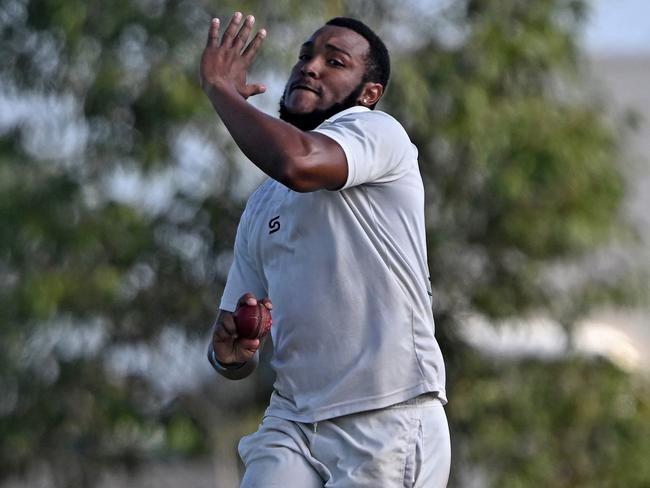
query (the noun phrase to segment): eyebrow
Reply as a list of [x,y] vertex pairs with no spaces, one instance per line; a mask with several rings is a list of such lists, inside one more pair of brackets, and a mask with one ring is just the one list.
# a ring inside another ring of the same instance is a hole
[[[329,49],[334,50],[343,54],[350,58],[352,58],[351,54],[345,50],[341,48],[330,43],[328,43],[324,46]],[[301,49],[310,48],[312,48],[314,44],[311,40],[306,42],[301,45]]]

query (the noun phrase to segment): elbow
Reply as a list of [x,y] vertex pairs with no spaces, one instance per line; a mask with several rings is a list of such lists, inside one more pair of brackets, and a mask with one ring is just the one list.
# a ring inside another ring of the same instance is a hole
[[293,191],[300,193],[306,193],[318,190],[322,188],[314,174],[315,172],[303,158],[294,158],[286,158],[280,166],[282,168],[276,179],[285,186]]
[[306,193],[324,189],[333,190],[340,188],[345,182],[347,177],[347,161],[344,153],[338,144],[322,135],[309,135],[301,143],[291,144],[285,144],[282,151],[278,155],[274,166],[277,172],[276,180],[295,192]]

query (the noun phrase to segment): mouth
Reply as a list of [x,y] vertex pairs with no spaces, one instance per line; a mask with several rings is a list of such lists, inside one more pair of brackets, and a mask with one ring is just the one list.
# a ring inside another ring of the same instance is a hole
[[291,91],[299,90],[303,90],[308,91],[320,96],[320,92],[315,88],[304,83],[296,83],[291,86]]

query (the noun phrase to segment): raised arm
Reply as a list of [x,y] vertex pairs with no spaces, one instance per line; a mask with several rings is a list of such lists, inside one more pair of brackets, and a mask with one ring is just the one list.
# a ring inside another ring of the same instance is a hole
[[256,33],[252,41],[248,42],[254,22],[253,16],[248,16],[242,21],[242,14],[237,12],[231,19],[219,41],[220,19],[213,19],[210,26],[208,38],[201,60],[201,79],[203,89],[237,145],[250,160],[269,176],[295,191],[306,192],[322,189],[338,189],[345,183],[347,176],[347,164],[345,154],[340,146],[328,137],[318,133],[302,131],[285,122],[265,114],[248,103],[246,98],[265,92],[264,84],[247,84],[246,78],[249,67],[266,35],[264,28]]

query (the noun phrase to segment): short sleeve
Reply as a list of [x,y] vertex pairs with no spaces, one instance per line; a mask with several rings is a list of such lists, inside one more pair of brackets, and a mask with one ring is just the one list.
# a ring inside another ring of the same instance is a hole
[[234,248],[234,257],[229,271],[227,280],[223,295],[220,304],[220,309],[233,312],[240,297],[245,293],[249,292],[254,294],[257,298],[261,298],[265,297],[267,293],[253,262],[249,252],[248,237],[248,214],[246,210],[242,214],[237,230]]
[[395,180],[407,171],[409,162],[418,158],[409,157],[416,151],[401,124],[384,112],[376,111],[350,112],[318,126],[314,131],[327,136],[337,142],[345,153],[348,165],[348,175],[347,180],[341,190],[366,183],[383,183]]

